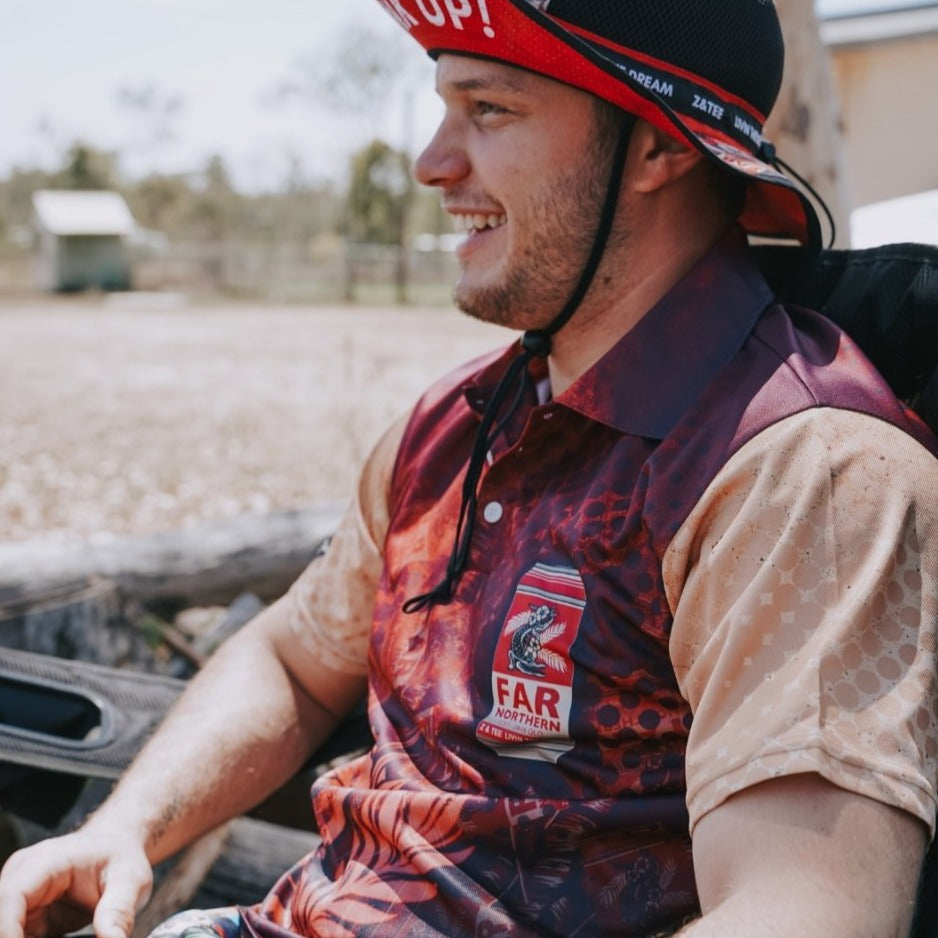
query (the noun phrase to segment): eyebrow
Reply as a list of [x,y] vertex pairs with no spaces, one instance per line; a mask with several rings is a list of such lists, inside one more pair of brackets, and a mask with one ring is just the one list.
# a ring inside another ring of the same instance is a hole
[[475,77],[446,81],[445,87],[458,92],[488,91],[519,92],[525,91],[527,86],[523,79],[507,75],[498,75],[487,77]]

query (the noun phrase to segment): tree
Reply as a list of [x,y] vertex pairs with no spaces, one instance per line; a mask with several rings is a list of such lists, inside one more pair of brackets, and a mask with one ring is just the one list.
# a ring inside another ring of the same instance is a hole
[[193,198],[191,186],[184,176],[151,173],[130,186],[126,194],[134,216],[141,226],[170,235],[183,235],[185,226],[185,219]]
[[89,190],[112,189],[117,183],[116,158],[112,152],[97,149],[85,143],[75,142],[66,155],[64,167],[55,175],[55,183],[58,187],[68,189]]
[[137,138],[128,144],[129,148],[150,151],[153,147],[163,145],[173,140],[176,134],[175,123],[183,110],[184,104],[182,96],[178,94],[163,92],[154,82],[137,85],[123,85],[117,89],[116,98],[119,107],[142,129]]
[[375,140],[351,156],[351,177],[348,200],[349,234],[353,240],[360,243],[401,244],[407,206],[411,192],[410,162],[406,154],[379,140]]
[[32,197],[35,191],[54,186],[53,174],[37,168],[14,168],[4,180],[0,181],[0,237],[25,237],[32,211]]
[[[353,243],[371,242],[395,245],[398,252],[395,278],[398,301],[406,300],[408,272],[406,263],[409,240],[408,222],[415,193],[409,169],[412,128],[413,99],[417,84],[425,82],[430,61],[414,55],[409,38],[389,22],[385,30],[352,26],[337,36],[326,54],[320,51],[298,58],[272,95],[274,103],[297,101],[309,107],[327,107],[339,120],[367,120],[372,128],[379,114],[400,108],[402,148],[398,152],[379,140],[367,145],[351,157],[346,233]],[[347,273],[353,276],[353,264],[347,265]],[[353,287],[347,280],[346,293]]]
[[201,184],[195,192],[187,216],[187,223],[192,234],[199,240],[219,242],[228,240],[238,231],[245,216],[245,199],[233,186],[226,166],[221,156],[215,154],[209,158],[201,175]]
[[850,204],[842,139],[842,124],[829,54],[821,38],[813,0],[776,0],[786,46],[785,76],[776,107],[766,127],[767,136],[778,148],[779,152],[820,194],[830,209],[836,224],[838,245],[848,245]]
[[413,190],[410,160],[405,152],[394,149],[384,141],[374,140],[353,155],[351,162],[351,176],[348,199],[348,234],[352,242],[394,245],[397,249],[397,260],[395,272],[396,295],[399,302],[407,301],[407,223]]
[[395,29],[392,33],[356,26],[343,31],[335,40],[326,54],[319,50],[298,57],[292,64],[286,76],[273,91],[273,100],[280,103],[295,101],[310,106],[325,106],[337,115],[374,117],[383,111],[400,86],[413,78],[414,70],[409,64],[413,59],[408,40]]

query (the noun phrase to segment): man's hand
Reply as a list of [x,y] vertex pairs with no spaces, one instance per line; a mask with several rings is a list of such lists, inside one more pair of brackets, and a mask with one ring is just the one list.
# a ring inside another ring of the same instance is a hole
[[0,872],[0,938],[40,938],[63,935],[86,925],[92,920],[97,938],[128,938],[136,912],[149,898],[152,885],[152,870],[142,849],[131,837],[100,833],[89,828],[75,833],[43,841],[13,854]]

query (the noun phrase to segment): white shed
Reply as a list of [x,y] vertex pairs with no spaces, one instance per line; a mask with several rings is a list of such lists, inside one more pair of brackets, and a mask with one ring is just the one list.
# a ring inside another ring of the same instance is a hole
[[42,289],[63,292],[95,287],[107,290],[126,290],[131,286],[131,268],[127,237],[135,230],[135,221],[123,197],[114,191],[40,190],[33,194],[34,222],[38,238],[37,280]]

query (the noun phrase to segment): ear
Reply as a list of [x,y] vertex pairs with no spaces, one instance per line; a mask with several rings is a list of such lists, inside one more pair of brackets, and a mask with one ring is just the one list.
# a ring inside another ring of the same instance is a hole
[[677,139],[646,122],[640,120],[636,125],[630,150],[630,158],[634,189],[639,192],[650,193],[658,190],[672,182],[682,178],[703,162],[704,157],[697,149]]

